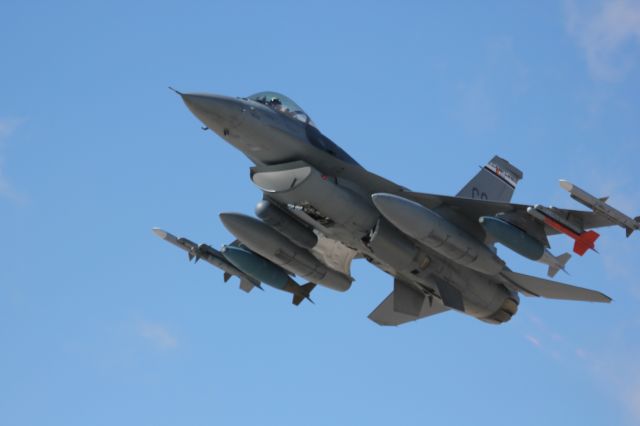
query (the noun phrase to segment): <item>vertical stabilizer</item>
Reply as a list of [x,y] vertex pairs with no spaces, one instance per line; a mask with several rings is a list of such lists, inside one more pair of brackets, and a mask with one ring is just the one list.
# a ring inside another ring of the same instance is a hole
[[505,202],[510,202],[517,183],[522,179],[523,175],[521,171],[506,160],[498,156],[494,156],[478,173],[474,178],[470,180],[467,184],[457,195],[459,197]]

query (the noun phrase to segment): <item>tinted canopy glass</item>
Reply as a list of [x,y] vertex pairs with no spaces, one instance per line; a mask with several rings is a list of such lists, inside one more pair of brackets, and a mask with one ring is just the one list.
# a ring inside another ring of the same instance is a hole
[[301,107],[288,97],[279,93],[266,91],[249,96],[250,99],[263,104],[274,110],[287,115],[305,123],[313,125],[314,124],[308,115],[303,111]]

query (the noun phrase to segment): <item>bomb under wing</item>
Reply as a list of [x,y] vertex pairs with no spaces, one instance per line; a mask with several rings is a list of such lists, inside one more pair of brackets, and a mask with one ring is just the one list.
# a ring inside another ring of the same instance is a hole
[[232,264],[239,269],[257,280],[280,290],[288,292],[294,295],[292,303],[297,305],[306,298],[311,301],[309,296],[316,284],[310,283],[301,286],[291,279],[288,273],[280,267],[266,259],[244,248],[231,245],[232,246],[224,246],[221,251],[222,255]]
[[324,265],[307,250],[296,245],[283,235],[261,221],[252,217],[236,213],[221,213],[220,218],[224,226],[239,240],[254,252],[285,269],[310,281],[338,291],[347,291],[350,287],[353,279]]
[[183,250],[187,251],[190,261],[195,258],[196,262],[201,258],[210,264],[224,271],[224,282],[228,281],[231,276],[236,276],[240,278],[240,287],[243,291],[248,292],[255,287],[261,288],[259,280],[249,276],[237,268],[228,261],[225,258],[220,252],[205,244],[198,245],[194,242],[185,238],[179,238],[172,234],[159,228],[153,228],[152,230],[158,237]]
[[455,225],[431,210],[413,201],[391,194],[379,193],[371,196],[376,207],[384,217],[405,234],[436,251],[440,254],[457,263],[491,276],[496,275],[504,269],[505,265],[489,248],[466,233]]
[[559,270],[564,270],[565,266],[571,255],[567,253],[557,257],[548,251],[541,242],[537,240],[519,228],[497,217],[484,216],[479,218],[479,222],[488,233],[498,241],[515,252],[529,259],[543,263],[549,266],[547,276],[554,277]]

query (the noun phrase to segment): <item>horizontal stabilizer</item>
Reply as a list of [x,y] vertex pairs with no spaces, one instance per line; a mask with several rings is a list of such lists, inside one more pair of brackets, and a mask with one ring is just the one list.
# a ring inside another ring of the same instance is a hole
[[371,320],[379,325],[386,326],[396,326],[447,311],[449,309],[441,304],[434,299],[431,304],[427,302],[424,303],[418,315],[410,315],[394,311],[394,292],[391,292],[387,298],[367,317]]
[[611,302],[611,298],[600,292],[593,290],[574,286],[558,282],[509,271],[501,273],[509,282],[519,288],[524,294],[553,299],[596,302],[607,303]]

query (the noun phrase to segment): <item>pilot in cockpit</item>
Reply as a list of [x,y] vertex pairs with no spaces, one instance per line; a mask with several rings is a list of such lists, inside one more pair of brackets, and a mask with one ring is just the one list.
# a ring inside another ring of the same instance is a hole
[[273,98],[267,102],[267,105],[277,111],[285,113],[289,110],[284,106],[279,98],[275,97]]

